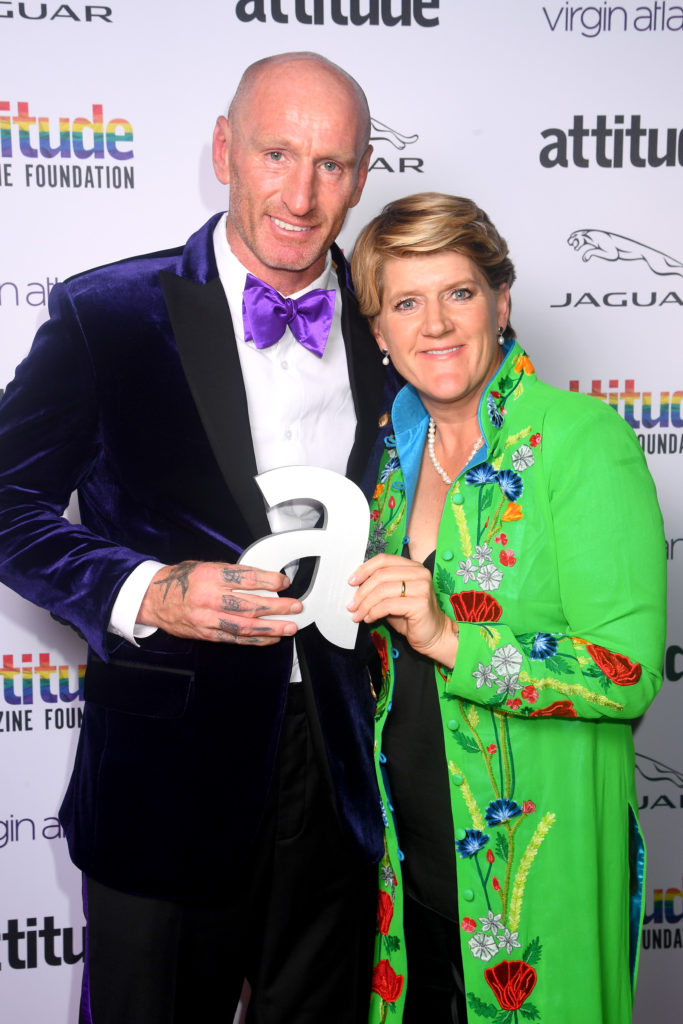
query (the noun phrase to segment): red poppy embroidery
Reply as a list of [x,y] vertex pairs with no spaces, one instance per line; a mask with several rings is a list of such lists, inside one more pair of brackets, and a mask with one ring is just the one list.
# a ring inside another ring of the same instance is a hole
[[522,705],[522,701],[518,698],[514,698],[516,699],[507,700],[505,704],[511,708],[511,709],[516,710]]
[[533,813],[536,809],[536,804],[532,801],[524,801],[522,805],[522,810],[523,814],[528,814]]
[[538,446],[541,442],[541,437],[540,433],[536,433],[529,438],[529,442],[530,446],[534,447]]
[[500,554],[500,563],[505,566],[513,566],[516,562],[516,557],[514,552],[510,550],[502,550]]
[[529,717],[553,717],[578,718],[577,714],[572,704],[569,700],[560,700],[552,703],[545,708],[538,709],[532,712]]
[[393,903],[390,896],[387,892],[380,890],[378,893],[378,905],[377,909],[378,929],[383,936],[388,934],[394,910]]
[[478,591],[464,591],[450,596],[450,601],[458,621],[467,622],[496,622],[500,620],[503,609],[497,600],[489,593]]
[[380,657],[381,667],[383,677],[387,676],[389,669],[389,658],[387,641],[377,632],[372,632],[371,637],[372,641]]
[[508,539],[506,533],[502,533],[494,538],[494,542],[499,543],[503,546],[507,545]]
[[531,685],[527,685],[522,689],[521,694],[522,698],[530,703],[535,703],[538,698],[539,694],[535,687]]
[[631,662],[626,656],[612,652],[597,645],[587,644],[586,650],[598,666],[611,681],[620,686],[630,686],[638,682],[641,676],[642,668],[640,664]]
[[401,994],[404,981],[403,975],[396,974],[388,960],[385,959],[378,962],[373,971],[372,982],[372,991],[376,992],[384,1002],[392,1003],[397,1001]]
[[461,928],[467,932],[471,933],[475,931],[477,926],[475,920],[466,916],[461,923]]
[[535,969],[525,962],[519,961],[502,961],[494,967],[488,968],[484,971],[485,978],[497,999],[502,1009],[510,1012],[518,1010],[526,1000],[536,984],[537,976]]

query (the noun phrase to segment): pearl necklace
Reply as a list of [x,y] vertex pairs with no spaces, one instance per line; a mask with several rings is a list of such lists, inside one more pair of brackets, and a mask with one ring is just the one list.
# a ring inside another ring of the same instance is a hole
[[[427,436],[427,449],[430,460],[435,470],[446,485],[450,486],[453,481],[447,474],[439,462],[436,457],[434,448],[435,444],[436,426],[434,419],[430,415]],[[465,463],[467,465],[484,443],[483,438],[480,436],[476,441]]]

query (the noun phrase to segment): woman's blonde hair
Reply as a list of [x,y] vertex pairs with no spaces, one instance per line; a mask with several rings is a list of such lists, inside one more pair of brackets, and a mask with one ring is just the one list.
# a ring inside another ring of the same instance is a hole
[[[487,214],[470,199],[432,192],[411,195],[389,203],[361,232],[355,246],[351,264],[353,281],[361,312],[373,323],[381,309],[383,290],[383,270],[386,260],[453,251],[468,257],[483,273],[490,287],[496,291],[502,284],[512,285],[515,278],[514,266],[508,255],[507,244],[490,220]],[[515,334],[508,323],[504,337],[511,337]]]

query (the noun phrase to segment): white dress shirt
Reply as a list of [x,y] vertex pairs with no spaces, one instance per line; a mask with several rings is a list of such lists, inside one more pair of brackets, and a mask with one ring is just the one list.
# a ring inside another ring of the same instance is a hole
[[[308,286],[289,297],[296,298],[316,288],[335,289],[337,294],[332,325],[322,359],[301,346],[288,328],[279,342],[267,349],[257,349],[253,342],[245,342],[242,315],[242,297],[247,271],[233,254],[227,241],[226,226],[227,214],[223,214],[213,231],[214,250],[220,279],[228,300],[247,399],[250,429],[258,473],[288,465],[320,466],[344,474],[355,435],[356,419],[350,388],[347,361],[341,326],[341,296],[336,272],[329,252],[321,275]],[[108,630],[133,642],[154,632],[154,627],[139,625],[135,620],[147,588],[162,563],[149,560],[138,565],[124,582],[115,601]],[[291,502],[268,511],[268,519],[273,532],[313,526],[321,509],[313,502]],[[291,579],[296,567],[291,567],[287,572]],[[296,667],[292,678],[300,678]]]

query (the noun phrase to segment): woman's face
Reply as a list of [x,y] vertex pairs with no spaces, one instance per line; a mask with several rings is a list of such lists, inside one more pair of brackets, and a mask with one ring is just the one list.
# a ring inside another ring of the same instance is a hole
[[389,260],[384,265],[382,307],[373,329],[379,348],[387,349],[397,371],[417,389],[427,409],[432,415],[458,411],[458,417],[475,414],[484,387],[501,360],[501,350],[497,340],[498,327],[507,325],[509,310],[509,287],[504,284],[497,290],[491,289],[475,262],[454,251]]

